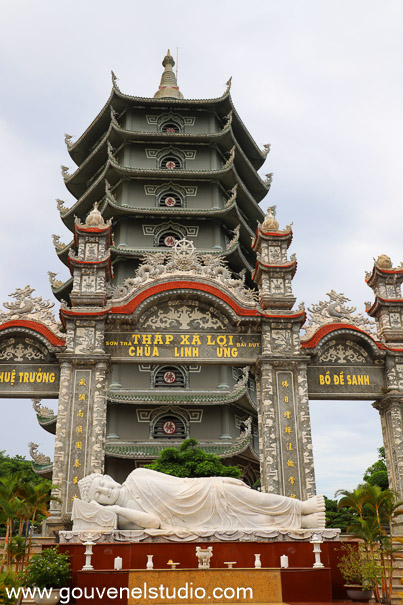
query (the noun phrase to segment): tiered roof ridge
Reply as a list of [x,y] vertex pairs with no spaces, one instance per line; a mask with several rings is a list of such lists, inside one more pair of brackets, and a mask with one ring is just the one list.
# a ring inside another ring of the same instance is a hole
[[[258,173],[240,145],[235,136],[231,125],[227,126],[218,133],[174,133],[167,135],[166,133],[128,130],[111,123],[108,129],[91,152],[78,166],[74,173],[67,175],[64,179],[66,185],[70,192],[77,197],[82,194],[80,187],[87,182],[86,172],[94,174],[103,162],[107,161],[108,155],[107,147],[108,142],[116,146],[127,140],[140,144],[155,138],[156,143],[166,141],[170,143],[174,140],[187,144],[185,140],[190,140],[196,143],[205,141],[207,142],[224,140],[230,136],[223,151],[228,153],[234,145],[236,149],[234,162],[240,172],[245,173],[245,177],[248,181],[252,180],[256,183],[253,189],[260,201],[267,194],[268,186]],[[144,135],[144,140],[138,141],[134,138]],[[113,134],[121,135],[118,140],[114,140]]]
[[[182,99],[164,98],[156,99],[148,97],[131,96],[123,93],[117,88],[113,87],[107,102],[85,131],[76,141],[68,146],[69,155],[78,166],[87,155],[89,151],[80,149],[84,147],[92,147],[108,128],[110,119],[110,106],[116,111],[124,111],[129,101],[133,106],[148,104],[156,109],[160,106],[165,110],[165,106],[176,105],[183,108],[196,106],[209,108],[213,105],[218,105],[223,108],[219,117],[223,118],[232,111],[232,117],[235,135],[237,139],[237,129],[242,138],[244,137],[250,160],[257,170],[262,166],[266,158],[266,152],[261,150],[256,143],[241,119],[233,104],[229,89],[220,97],[208,99]],[[99,126],[96,133],[95,126]]]

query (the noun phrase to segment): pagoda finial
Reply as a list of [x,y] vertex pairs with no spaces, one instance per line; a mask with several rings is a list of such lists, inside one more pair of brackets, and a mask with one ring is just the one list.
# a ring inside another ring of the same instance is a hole
[[167,53],[162,63],[165,69],[162,75],[160,85],[158,91],[155,93],[154,98],[165,98],[182,99],[184,98],[178,87],[176,76],[173,69],[175,62],[168,49]]
[[279,230],[279,223],[276,218],[276,207],[275,205],[268,208],[266,216],[264,221],[262,225],[262,229],[265,231],[272,231],[274,232]]
[[98,209],[98,202],[95,202],[93,208],[86,218],[85,225],[87,227],[104,227],[105,223],[103,218],[99,210]]
[[376,265],[383,269],[392,269],[393,266],[390,257],[385,254],[381,254],[376,260],[374,259]]

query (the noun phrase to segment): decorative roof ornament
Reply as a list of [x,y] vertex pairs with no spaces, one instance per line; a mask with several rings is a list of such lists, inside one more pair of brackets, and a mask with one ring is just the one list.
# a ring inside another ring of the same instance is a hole
[[112,191],[112,189],[110,183],[105,178],[105,195],[110,198],[113,202],[117,203],[117,201]]
[[69,168],[63,165],[61,165],[61,169],[62,175],[65,180],[69,178],[71,175],[69,173]]
[[76,216],[75,223],[79,226],[92,227],[99,228],[103,228],[107,226],[112,224],[112,219],[110,219],[105,223],[104,219],[103,219],[102,215],[98,209],[99,203],[95,202],[93,208],[87,216],[83,226],[81,222]]
[[393,265],[392,264],[391,258],[385,254],[381,254],[376,260],[374,259],[376,265],[381,268],[384,269],[392,269]]
[[279,230],[279,223],[275,217],[276,217],[276,205],[275,205],[268,208],[267,213],[262,225],[262,230],[266,232],[269,231],[274,231],[274,232]]
[[229,156],[223,167],[223,169],[227,168],[234,162],[235,156],[236,146],[234,145],[231,149],[229,153]]
[[172,256],[171,261],[167,264],[172,268],[188,271],[197,268],[198,256],[194,244],[190,241],[185,238],[177,241],[172,249]]
[[69,209],[64,206],[64,201],[60,199],[56,199],[57,205],[57,207],[60,213],[63,214],[67,212],[68,210]]
[[240,390],[244,388],[247,384],[249,379],[250,367],[251,366],[246,366],[243,368],[241,368],[241,372],[237,381],[235,385],[234,386],[234,390]]
[[38,452],[38,449],[39,445],[33,442],[28,443],[29,448],[29,452],[35,464],[40,465],[38,466],[43,466],[51,464],[51,460],[50,457]]
[[119,116],[118,112],[114,109],[112,105],[110,107],[111,121],[117,125],[118,125],[118,116]]
[[246,274],[247,272],[245,266],[238,274],[240,278],[245,285],[246,282]]
[[48,272],[49,280],[52,288],[55,289],[57,289],[62,286],[64,282],[56,279],[57,273],[56,273],[49,271]]
[[265,174],[266,178],[264,182],[264,183],[268,190],[270,189],[272,182],[273,177],[273,173],[269,173]]
[[68,149],[72,147],[73,145],[72,139],[72,135],[70,135],[67,133],[65,133],[64,136],[64,141],[67,146]]
[[239,224],[234,228],[233,233],[233,237],[228,244],[226,249],[228,250],[235,246],[238,243],[240,235],[240,224]]
[[[242,421],[241,425],[241,432],[239,436],[235,439],[234,445],[237,445],[241,443],[252,435],[252,418],[250,415],[248,418]],[[247,371],[246,376],[248,380],[249,370],[247,367]]]
[[226,83],[226,90],[224,94],[224,95],[228,94],[231,88],[232,82],[232,76],[230,76],[230,77]]
[[107,152],[110,159],[115,159],[113,155],[114,153],[114,149],[110,141],[107,141]]
[[226,121],[225,128],[227,128],[232,124],[233,116],[233,110],[231,109],[227,116],[225,116]]
[[10,311],[6,312],[0,310],[0,324],[12,320],[17,320],[21,319],[37,321],[42,323],[49,327],[54,333],[60,335],[59,331],[61,324],[56,321],[54,315],[50,310],[54,307],[54,303],[39,297],[32,297],[32,294],[35,290],[28,285],[23,288],[18,288],[9,296],[15,299],[15,301],[2,303],[4,307]]
[[333,290],[326,294],[330,300],[326,301],[318,301],[320,302],[307,309],[311,314],[308,319],[308,323],[302,328],[306,330],[303,340],[307,340],[313,336],[318,329],[325,325],[335,323],[342,323],[352,325],[372,335],[376,335],[374,323],[360,313],[353,315],[357,308],[353,306],[348,307],[344,304],[350,301],[343,293],[337,293]]
[[[374,267],[373,269],[369,271],[365,271],[365,277],[366,281],[370,280],[374,272],[374,268],[377,268],[385,271],[400,272],[403,268],[403,261],[398,266],[394,267],[391,258],[385,254],[380,254],[376,260],[374,257]],[[373,303],[366,303],[366,308],[370,308]]]
[[112,83],[113,87],[116,91],[121,92],[117,84],[117,81],[118,79],[112,69],[111,71]]
[[271,148],[271,144],[264,144],[262,153],[266,158],[269,153]]
[[229,290],[232,296],[254,308],[257,307],[257,292],[246,287],[243,279],[234,279],[231,272],[228,268],[228,264],[223,255],[209,254],[200,254],[189,240],[184,238],[176,242],[173,248],[164,252],[154,253],[145,255],[135,274],[135,278],[127,278],[122,285],[112,291],[113,300],[121,300],[139,288],[143,287],[146,283],[160,279],[170,278],[172,280],[176,277],[185,275],[197,279],[209,278]]
[[160,85],[158,91],[154,94],[154,98],[163,98],[184,99],[183,95],[180,91],[177,82],[176,76],[173,69],[175,62],[168,48],[167,54],[164,58],[162,64],[165,68],[163,73],[161,79]]
[[33,408],[38,416],[42,418],[48,418],[46,419],[54,418],[55,414],[53,410],[47,407],[42,406],[41,403],[41,399],[32,399]]
[[235,184],[233,188],[230,191],[229,189],[230,196],[226,202],[225,207],[227,207],[231,205],[236,199],[237,195],[238,184]]
[[60,241],[60,236],[56,235],[57,234],[52,234],[53,245],[55,246],[56,250],[61,250],[65,248],[66,246],[67,245]]

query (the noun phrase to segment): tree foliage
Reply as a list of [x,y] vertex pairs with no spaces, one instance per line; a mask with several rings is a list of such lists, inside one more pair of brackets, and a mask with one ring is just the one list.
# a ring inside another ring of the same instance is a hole
[[366,470],[363,479],[367,484],[379,486],[382,490],[388,489],[389,485],[385,456],[385,452],[384,447],[378,448],[379,455],[378,460]]
[[403,501],[398,500],[395,493],[388,489],[383,490],[379,486],[366,483],[357,487],[354,491],[340,490],[335,494],[342,496],[338,504],[339,509],[347,508],[354,511],[355,517],[347,530],[363,542],[365,551],[373,560],[378,562],[380,570],[380,575],[374,587],[375,598],[377,602],[390,604],[393,584],[394,564],[396,553],[392,541],[392,523],[395,519],[403,514]]
[[326,527],[333,528],[339,528],[344,533],[346,533],[348,528],[351,524],[356,514],[354,511],[347,508],[344,508],[338,511],[338,503],[336,499],[330,499],[325,496],[326,512]]
[[13,477],[17,475],[21,477],[21,481],[26,483],[37,484],[43,483],[45,480],[36,474],[32,469],[31,462],[25,460],[25,457],[17,455],[13,457],[7,455],[4,450],[0,452],[0,478]]
[[161,451],[158,457],[152,464],[146,465],[146,468],[167,474],[179,477],[200,477],[223,476],[239,478],[241,474],[241,470],[235,466],[225,466],[216,454],[209,454],[202,450],[195,439],[186,439],[178,448],[168,447]]
[[48,505],[52,498],[51,491],[53,487],[51,482],[37,475],[32,471],[31,464],[20,456],[8,457],[3,450],[0,454],[0,535],[4,536],[5,541],[0,563],[0,575],[6,568],[6,576],[12,569],[16,571],[23,570],[27,564],[31,547],[34,526],[48,516]]
[[347,494],[349,494],[350,501],[342,507],[338,506],[337,499],[331,499],[325,498],[326,506],[326,523],[327,527],[341,528],[342,532],[347,532],[348,528],[353,522],[357,515],[360,516],[359,506],[359,502],[353,500],[359,492],[359,489],[366,485],[377,486],[382,490],[387,490],[389,486],[385,457],[384,447],[378,448],[379,457],[376,462],[366,469],[363,479],[364,483],[359,485],[356,489],[350,492],[346,490],[338,490],[337,494],[344,494],[343,500],[346,502]]

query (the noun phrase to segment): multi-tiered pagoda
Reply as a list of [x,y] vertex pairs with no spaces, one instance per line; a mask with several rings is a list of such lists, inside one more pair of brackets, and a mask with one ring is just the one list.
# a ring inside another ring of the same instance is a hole
[[[30,445],[35,470],[52,478],[60,500],[52,502],[50,525],[60,529],[70,518],[80,479],[91,473],[107,473],[122,482],[133,469],[152,461],[167,446],[180,446],[188,436],[197,439],[206,451],[218,454],[226,464],[239,464],[245,481],[253,485],[260,475],[262,490],[304,500],[316,492],[308,399],[365,399],[380,411],[390,486],[403,495],[403,301],[401,291],[403,266],[394,267],[388,256],[380,255],[366,281],[375,293],[375,302],[367,304],[367,312],[377,325],[348,304],[348,297],[331,290],[328,299],[312,306],[307,324],[304,304],[296,308],[292,285],[297,259],[288,253],[293,234],[290,226],[281,228],[272,206],[265,217],[258,206],[270,187],[270,174],[264,182],[258,174],[270,147],[259,150],[234,109],[228,87],[221,98],[206,100],[185,100],[177,85],[170,53],[166,54],[160,87],[153,98],[130,97],[120,92],[113,75],[113,90],[104,108],[76,143],[66,134],[68,150],[77,167],[73,173],[62,167],[65,184],[77,200],[69,210],[58,200],[62,220],[73,235],[68,246],[53,236],[58,256],[72,274],[64,284],[50,274],[53,292],[60,301],[60,325],[52,314],[52,303],[34,295],[31,287],[18,288],[0,313],[0,397],[35,397],[34,406],[40,425],[56,435],[53,460],[39,453],[37,444]],[[57,415],[41,404],[39,399],[58,397]]]
[[[82,136],[74,144],[66,134],[67,149],[77,168],[71,173],[62,166],[65,185],[77,201],[68,209],[58,200],[62,220],[74,237],[66,246],[54,235],[58,257],[70,269],[71,278],[63,283],[52,278],[52,291],[62,303],[61,317],[67,332],[66,373],[72,372],[67,360],[69,353],[79,353],[76,403],[59,401],[53,481],[69,484],[69,498],[76,496],[76,481],[87,472],[104,469],[115,478],[122,481],[132,469],[152,461],[164,447],[178,445],[187,437],[195,437],[206,451],[218,454],[226,463],[241,465],[245,480],[252,484],[259,478],[259,465],[255,378],[239,357],[216,364],[214,358],[199,361],[200,330],[209,330],[211,346],[216,331],[231,331],[228,319],[212,298],[197,302],[178,290],[157,296],[152,306],[133,315],[131,307],[121,312],[135,280],[146,281],[152,272],[166,273],[166,283],[172,282],[175,270],[170,259],[176,256],[187,263],[189,282],[213,269],[223,284],[227,283],[250,308],[256,308],[256,287],[250,277],[256,261],[251,244],[258,222],[265,216],[258,206],[270,188],[270,174],[264,182],[257,172],[264,162],[269,148],[259,149],[236,112],[230,96],[230,80],[222,97],[205,100],[186,100],[180,92],[173,69],[174,61],[168,50],[160,85],[153,98],[141,98],[122,94],[112,73],[113,88],[107,103]],[[96,453],[87,454],[86,467],[76,452],[66,454],[66,431],[79,431],[83,424],[76,421],[86,412],[79,403],[94,395],[88,380],[107,381],[107,401],[91,412],[91,423],[99,421],[98,442],[92,446]],[[183,330],[183,335],[171,353],[161,357],[161,346],[171,345],[169,333]],[[218,356],[227,357],[233,337],[218,337]],[[92,379],[85,368],[96,362],[99,372]],[[41,421],[51,431],[57,419]],[[256,327],[248,328],[247,317],[242,331],[256,333]],[[117,332],[129,335],[124,345]],[[67,421],[72,405],[75,411]]]

